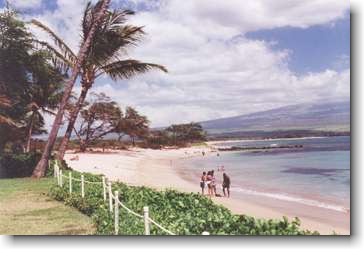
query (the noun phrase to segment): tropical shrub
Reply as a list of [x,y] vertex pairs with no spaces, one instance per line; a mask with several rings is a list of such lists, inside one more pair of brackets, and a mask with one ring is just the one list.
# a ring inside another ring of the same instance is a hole
[[6,178],[10,178],[27,177],[31,176],[33,170],[35,166],[40,159],[40,155],[41,154],[32,152],[32,153],[10,154],[5,154],[0,156],[0,162],[2,173],[1,177]]
[[[224,207],[216,204],[209,198],[193,193],[184,193],[173,190],[158,191],[150,188],[144,187],[129,186],[123,183],[115,182],[112,186],[113,191],[119,191],[119,200],[126,206],[139,214],[143,214],[142,210],[144,206],[149,206],[150,217],[167,229],[179,235],[199,235],[206,231],[213,235],[318,235],[318,233],[300,229],[300,220],[297,218],[290,222],[285,216],[280,220],[270,220],[258,219],[249,216],[232,214],[231,211]],[[103,202],[103,192],[102,185],[90,184],[85,184],[85,198],[81,198],[80,191],[80,184],[74,181],[73,192],[70,196],[68,192],[68,183],[66,179],[62,188],[55,185],[50,190],[50,196],[58,200],[62,200],[68,205],[78,208],[82,212],[92,217],[97,230],[97,234],[106,235],[114,234],[114,217],[112,213],[109,213],[107,202]],[[144,231],[144,225],[143,220],[132,215],[122,208],[120,208],[119,226],[120,234],[125,235],[142,235]],[[86,181],[101,181],[101,176],[83,173]],[[165,233],[152,224],[151,227],[151,234],[156,235],[165,235]],[[69,169],[64,172],[72,171],[72,176],[79,180],[81,173]]]

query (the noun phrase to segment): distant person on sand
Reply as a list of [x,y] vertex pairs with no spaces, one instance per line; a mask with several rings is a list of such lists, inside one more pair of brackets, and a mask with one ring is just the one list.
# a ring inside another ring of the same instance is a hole
[[222,165],[220,169],[220,171],[224,173],[225,171],[224,165]]
[[226,196],[225,188],[227,191],[227,197],[230,197],[230,185],[231,183],[230,178],[224,171],[223,176],[223,180],[222,187],[224,196]]
[[200,184],[202,195],[204,195],[204,193],[206,185],[207,177],[206,172],[203,172],[202,176],[201,177]]
[[212,176],[211,171],[208,171],[206,179],[206,183],[208,188],[208,196],[211,197],[213,192],[212,183]]
[[211,177],[211,181],[212,193],[213,191],[212,195],[216,196],[216,180],[214,174],[214,170],[212,170],[211,173],[212,179]]

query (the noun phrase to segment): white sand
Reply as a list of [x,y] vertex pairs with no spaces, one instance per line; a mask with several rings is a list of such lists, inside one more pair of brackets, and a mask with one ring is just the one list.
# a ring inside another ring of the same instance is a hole
[[[189,148],[156,150],[135,148],[130,150],[120,151],[110,151],[106,153],[78,153],[76,154],[69,152],[65,155],[65,159],[68,165],[76,170],[88,172],[96,174],[103,174],[112,180],[118,180],[131,185],[142,185],[152,187],[158,189],[172,188],[186,192],[199,192],[198,180],[195,184],[182,178],[174,164],[175,159],[190,157],[200,157],[203,150],[207,154],[216,154],[216,152],[210,148],[201,146]],[[233,212],[239,214],[245,214],[261,218],[280,218],[284,215],[290,218],[297,216],[302,220],[302,227],[311,230],[316,230],[323,234],[332,234],[333,230],[341,234],[350,234],[350,213],[339,213],[329,210],[306,206],[296,203],[289,203],[279,200],[274,201],[261,197],[248,196],[244,199],[228,198],[212,198],[215,202],[223,205],[228,208]],[[76,156],[78,156],[78,160],[70,160]]]

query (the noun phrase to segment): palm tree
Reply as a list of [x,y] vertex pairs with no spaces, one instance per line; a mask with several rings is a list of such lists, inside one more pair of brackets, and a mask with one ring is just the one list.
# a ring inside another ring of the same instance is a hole
[[[59,160],[63,159],[71,135],[78,115],[85,100],[88,92],[97,78],[105,74],[115,81],[119,79],[127,79],[135,75],[146,72],[152,69],[158,69],[167,72],[166,68],[160,65],[149,63],[145,63],[137,60],[121,58],[126,55],[126,48],[137,44],[141,37],[144,33],[142,27],[125,25],[127,17],[135,13],[128,11],[115,10],[113,11],[108,11],[101,25],[98,29],[89,54],[83,63],[81,81],[82,90],[75,107],[70,116],[66,132],[61,142],[57,156]],[[51,48],[51,46],[47,46],[51,51],[55,51],[55,57],[58,58],[67,65],[72,65],[76,57],[67,45],[62,42],[57,35],[44,25],[37,20],[32,23],[41,28],[49,34],[57,44],[59,51]],[[87,36],[94,13],[94,7],[89,3],[85,11],[82,24],[83,32],[83,37]],[[45,45],[47,44],[41,41],[41,44]]]
[[47,143],[46,144],[41,158],[34,170],[32,176],[36,178],[43,177],[48,164],[49,158],[57,137],[58,131],[62,122],[62,120],[66,107],[69,98],[70,98],[74,84],[81,70],[81,66],[86,58],[89,52],[96,33],[97,29],[101,23],[110,3],[110,0],[100,0],[96,5],[94,12],[93,18],[90,22],[90,28],[88,33],[81,45],[75,64],[73,67],[71,76],[65,85],[62,100],[59,107],[52,126]]

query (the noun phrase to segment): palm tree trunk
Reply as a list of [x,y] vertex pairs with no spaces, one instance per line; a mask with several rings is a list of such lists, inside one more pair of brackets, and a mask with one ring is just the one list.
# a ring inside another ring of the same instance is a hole
[[66,132],[62,140],[56,157],[60,162],[63,160],[72,132],[79,113],[86,98],[88,90],[89,89],[91,84],[87,84],[82,86],[82,90],[80,96],[77,101],[75,109],[72,111]]
[[80,143],[80,152],[85,152],[87,148],[87,142],[83,140],[81,140]]
[[35,114],[34,110],[32,113],[30,122],[28,130],[27,142],[25,152],[28,153],[30,152],[31,141],[32,137],[33,127]]
[[33,172],[32,177],[37,178],[43,177],[45,173],[51,153],[55,143],[59,129],[61,125],[63,116],[65,111],[66,105],[71,94],[75,82],[81,69],[81,66],[86,58],[95,35],[96,30],[103,18],[111,0],[103,0],[100,10],[97,14],[95,21],[92,26],[88,34],[86,39],[82,45],[79,52],[77,56],[77,61],[70,78],[66,83],[62,99],[59,108],[52,126],[52,128],[41,158]]

